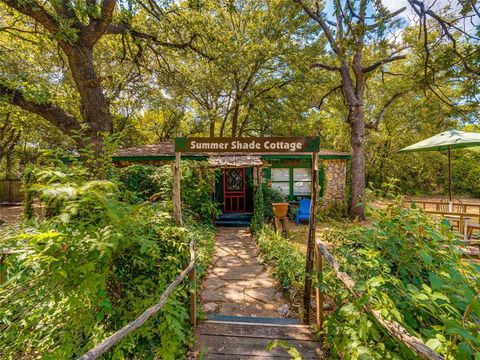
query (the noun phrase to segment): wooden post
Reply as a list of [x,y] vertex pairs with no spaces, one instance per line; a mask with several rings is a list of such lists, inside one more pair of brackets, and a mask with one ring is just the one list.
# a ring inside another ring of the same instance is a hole
[[0,256],[0,284],[2,284],[7,280],[6,269],[5,270],[6,264],[6,257],[7,255],[3,253],[1,253]]
[[[189,279],[191,283],[192,288],[190,291],[190,321],[193,328],[197,327],[196,326],[196,293],[197,289],[196,284],[196,271],[195,264],[189,274]],[[195,245],[194,243],[193,247],[194,255],[194,260],[196,263]]]
[[173,196],[173,214],[174,220],[177,225],[182,226],[182,220],[181,199],[181,185],[180,187],[181,176],[180,171],[181,153],[176,151],[175,156],[174,173]]
[[312,284],[312,275],[314,255],[316,224],[316,215],[318,204],[318,153],[314,152],[312,155],[312,165],[311,188],[311,201],[309,225],[305,271],[304,297],[303,302],[303,323],[307,325],[310,323],[310,308]]
[[314,253],[315,257],[315,265],[317,274],[317,278],[318,282],[316,289],[316,319],[318,330],[321,331],[323,327],[323,294],[320,288],[323,284],[323,269],[322,256],[319,251],[318,247],[315,242],[315,249]]

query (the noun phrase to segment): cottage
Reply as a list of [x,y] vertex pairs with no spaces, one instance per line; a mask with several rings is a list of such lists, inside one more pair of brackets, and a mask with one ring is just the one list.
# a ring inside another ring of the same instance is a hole
[[[221,206],[224,213],[233,212],[237,213],[253,211],[253,190],[255,185],[262,181],[266,181],[270,186],[286,195],[288,201],[295,202],[302,198],[310,197],[311,181],[311,156],[304,152],[296,152],[297,143],[281,143],[271,142],[264,145],[283,149],[283,151],[265,153],[256,151],[258,144],[239,142],[223,142],[219,144],[199,143],[191,144],[199,149],[208,149],[208,153],[194,152],[183,152],[181,158],[187,160],[204,160],[209,162],[211,166],[221,169],[221,175],[217,180],[214,197]],[[319,150],[320,170],[319,174],[321,205],[326,206],[335,201],[345,201],[346,195],[346,176],[347,162],[350,157],[348,153],[331,150]],[[175,160],[175,150],[173,142],[163,142],[155,145],[147,145],[120,149],[113,156],[113,161],[119,166],[128,166],[133,164],[160,165],[171,163]],[[228,146],[252,149],[250,153],[228,153]],[[219,152],[212,152],[219,148]]]

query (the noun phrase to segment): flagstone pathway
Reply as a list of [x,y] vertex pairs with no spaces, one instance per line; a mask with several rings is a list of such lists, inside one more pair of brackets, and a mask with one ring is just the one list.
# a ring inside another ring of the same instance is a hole
[[289,313],[287,304],[282,295],[281,290],[275,282],[267,266],[263,264],[259,258],[255,242],[247,228],[224,228],[220,227],[217,232],[215,252],[210,270],[202,286],[202,308],[208,316],[212,314],[253,317],[288,317]]

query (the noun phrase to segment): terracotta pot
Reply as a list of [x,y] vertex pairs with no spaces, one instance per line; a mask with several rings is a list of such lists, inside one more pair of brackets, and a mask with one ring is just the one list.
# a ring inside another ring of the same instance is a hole
[[286,217],[288,212],[288,203],[272,203],[273,210],[275,217],[279,218],[282,217]]

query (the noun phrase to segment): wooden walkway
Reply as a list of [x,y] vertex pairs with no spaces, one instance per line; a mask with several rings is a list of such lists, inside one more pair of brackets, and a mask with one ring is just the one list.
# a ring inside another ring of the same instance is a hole
[[196,330],[196,343],[193,352],[186,358],[191,359],[218,360],[223,359],[235,360],[254,359],[290,359],[288,352],[280,347],[268,352],[267,347],[270,342],[281,339],[287,342],[289,346],[294,347],[299,351],[303,359],[322,359],[320,345],[313,336],[309,326],[301,325],[267,323],[255,323],[243,322],[240,317],[239,321],[221,321],[209,320],[201,321]]

